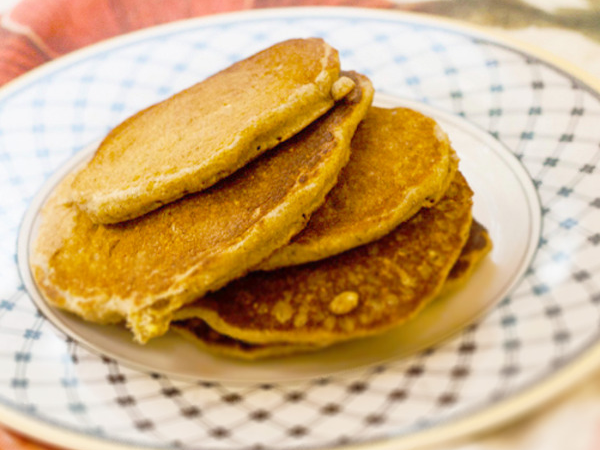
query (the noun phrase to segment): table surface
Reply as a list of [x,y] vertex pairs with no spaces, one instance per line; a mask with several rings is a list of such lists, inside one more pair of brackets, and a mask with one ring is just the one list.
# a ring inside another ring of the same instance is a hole
[[[283,0],[208,0],[201,2],[186,0],[152,1],[152,7],[148,7],[149,0],[121,0],[117,1],[89,0],[74,2],[67,0],[0,0],[0,85],[5,83],[42,64],[77,49],[120,33],[180,19],[230,11],[265,7],[319,5],[362,6],[410,11],[463,20],[543,49],[600,79],[600,0],[404,0],[347,0]],[[505,449],[542,450],[567,449],[578,450],[600,450],[600,377],[593,376],[549,404],[543,409],[516,423],[509,424],[480,436],[470,437],[461,442],[451,443],[438,450],[498,450]],[[0,450],[24,449],[33,450],[51,448],[31,441],[0,426]],[[82,17],[90,17],[89,23],[107,21],[115,26],[77,27],[74,22]]]

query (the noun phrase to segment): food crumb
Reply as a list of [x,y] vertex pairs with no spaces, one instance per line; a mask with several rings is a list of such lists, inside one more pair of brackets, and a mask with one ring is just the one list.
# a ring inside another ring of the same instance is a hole
[[336,296],[329,304],[329,309],[333,314],[340,315],[346,314],[352,311],[358,305],[359,297],[358,293],[353,291],[345,291]]

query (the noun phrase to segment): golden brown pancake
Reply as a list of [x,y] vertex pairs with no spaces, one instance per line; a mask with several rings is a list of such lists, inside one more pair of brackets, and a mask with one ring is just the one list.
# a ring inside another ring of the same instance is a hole
[[372,101],[373,89],[368,79],[355,73],[347,73],[357,86],[330,111],[303,131],[211,188],[186,197],[134,220],[112,225],[94,224],[87,215],[74,206],[64,203],[70,192],[70,179],[63,180],[43,209],[40,227],[30,260],[34,277],[43,296],[52,304],[70,311],[90,321],[102,323],[127,322],[138,342],[144,342],[167,331],[173,311],[243,275],[304,227],[310,215],[323,201],[349,157],[351,138]]
[[420,208],[430,206],[441,198],[457,170],[458,160],[449,143],[448,137],[432,119],[418,112],[404,108],[384,108],[372,107],[358,128],[352,140],[350,161],[342,170],[337,184],[328,195],[325,202],[313,215],[305,228],[287,245],[278,250],[259,266],[262,270],[269,270],[319,260],[380,238],[414,215]]
[[376,334],[405,322],[440,292],[448,274],[467,240],[471,223],[472,192],[462,175],[457,173],[444,198],[431,208],[424,208],[416,215],[379,240],[323,260],[268,272],[254,272],[178,311],[174,319],[199,318],[219,333],[247,342],[262,344],[288,342],[296,344],[325,345],[340,341]]
[[94,157],[74,180],[72,198],[94,223],[115,223],[137,217],[188,194],[205,189],[304,128],[331,108],[335,101],[349,92],[353,85],[347,78],[339,79],[339,60],[337,51],[318,38],[284,41],[241,61],[197,84],[132,116],[112,130],[99,146]]
[[[286,342],[262,344],[255,344],[235,339],[212,330],[203,320],[196,318],[186,320],[172,323],[172,328],[184,337],[204,349],[212,353],[249,360],[262,358],[275,357],[320,350],[325,346],[307,344],[302,345]],[[441,291],[438,297],[442,296],[454,291],[465,283],[471,276],[475,268],[479,263],[492,248],[492,243],[486,229],[473,219],[467,242],[463,248],[458,259],[450,271]]]

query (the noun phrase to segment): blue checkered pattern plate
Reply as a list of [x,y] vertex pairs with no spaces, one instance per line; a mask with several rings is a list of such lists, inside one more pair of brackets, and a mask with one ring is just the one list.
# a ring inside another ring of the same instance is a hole
[[[34,71],[0,90],[0,339],[0,421],[33,436],[72,449],[172,448],[177,449],[321,449],[362,444],[378,448],[411,448],[441,442],[494,424],[530,409],[588,373],[600,358],[600,181],[596,169],[600,159],[600,96],[597,82],[549,58],[456,24],[386,11],[305,8],[233,14],[183,22],[140,32],[85,49]],[[496,247],[463,291],[432,304],[417,320],[384,336],[348,344],[316,354],[256,363],[243,363],[207,355],[170,334],[142,348],[133,345],[123,329],[91,325],[48,307],[32,285],[27,263],[30,235],[36,224],[38,208],[54,184],[93,150],[93,145],[113,126],[135,112],[274,42],[297,36],[321,36],[340,51],[343,67],[364,73],[375,83],[378,104],[410,106],[436,118],[449,135],[461,159],[461,169],[475,191],[474,215],[488,227]]]

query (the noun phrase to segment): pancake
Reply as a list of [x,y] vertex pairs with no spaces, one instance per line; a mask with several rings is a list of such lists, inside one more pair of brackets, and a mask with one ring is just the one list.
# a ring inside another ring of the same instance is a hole
[[353,83],[347,78],[339,78],[340,69],[337,51],[318,38],[284,41],[243,60],[173,96],[130,117],[110,132],[100,145],[92,159],[73,181],[72,200],[96,223],[115,223],[137,217],[188,194],[205,189],[304,128],[331,108],[336,100],[348,93]]
[[296,344],[325,345],[340,341],[376,334],[398,325],[409,319],[440,292],[449,272],[456,261],[467,240],[471,223],[472,192],[463,176],[458,172],[444,197],[434,207],[424,209],[381,239],[323,260],[268,272],[254,272],[176,312],[174,321],[198,317],[219,333],[247,342],[262,344],[289,342]]
[[473,219],[468,239],[458,259],[453,266],[444,285],[441,295],[446,295],[454,292],[462,287],[472,275],[479,262],[492,250],[493,244],[486,228],[481,224]]
[[126,320],[137,341],[142,343],[167,331],[173,311],[243,275],[304,227],[311,213],[323,203],[326,194],[334,185],[340,170],[348,162],[351,138],[372,101],[373,89],[369,79],[355,73],[346,73],[356,84],[355,88],[329,112],[295,136],[211,188],[183,198],[134,220],[112,225],[94,224],[84,212],[65,202],[71,191],[71,180],[64,179],[42,210],[41,221],[30,260],[33,275],[42,294],[48,302],[96,323],[113,323]]
[[[197,318],[193,318],[184,321],[174,322],[171,327],[184,337],[197,345],[201,348],[215,354],[251,360],[256,359],[283,356],[320,350],[325,346],[307,344],[303,345],[283,342],[279,343],[257,344],[241,341],[219,333],[212,329],[203,321]],[[491,241],[487,231],[481,224],[473,220],[467,242],[463,248],[458,259],[450,271],[438,298],[453,292],[458,288],[466,283],[481,260],[488,254],[492,247]]]
[[313,215],[305,228],[287,245],[278,250],[259,266],[262,270],[269,270],[319,260],[380,238],[414,215],[422,207],[430,207],[442,197],[457,170],[458,160],[450,146],[448,138],[434,120],[418,112],[404,108],[384,108],[372,107],[358,128],[352,140],[350,161],[342,170],[337,184],[328,195],[325,202]]

